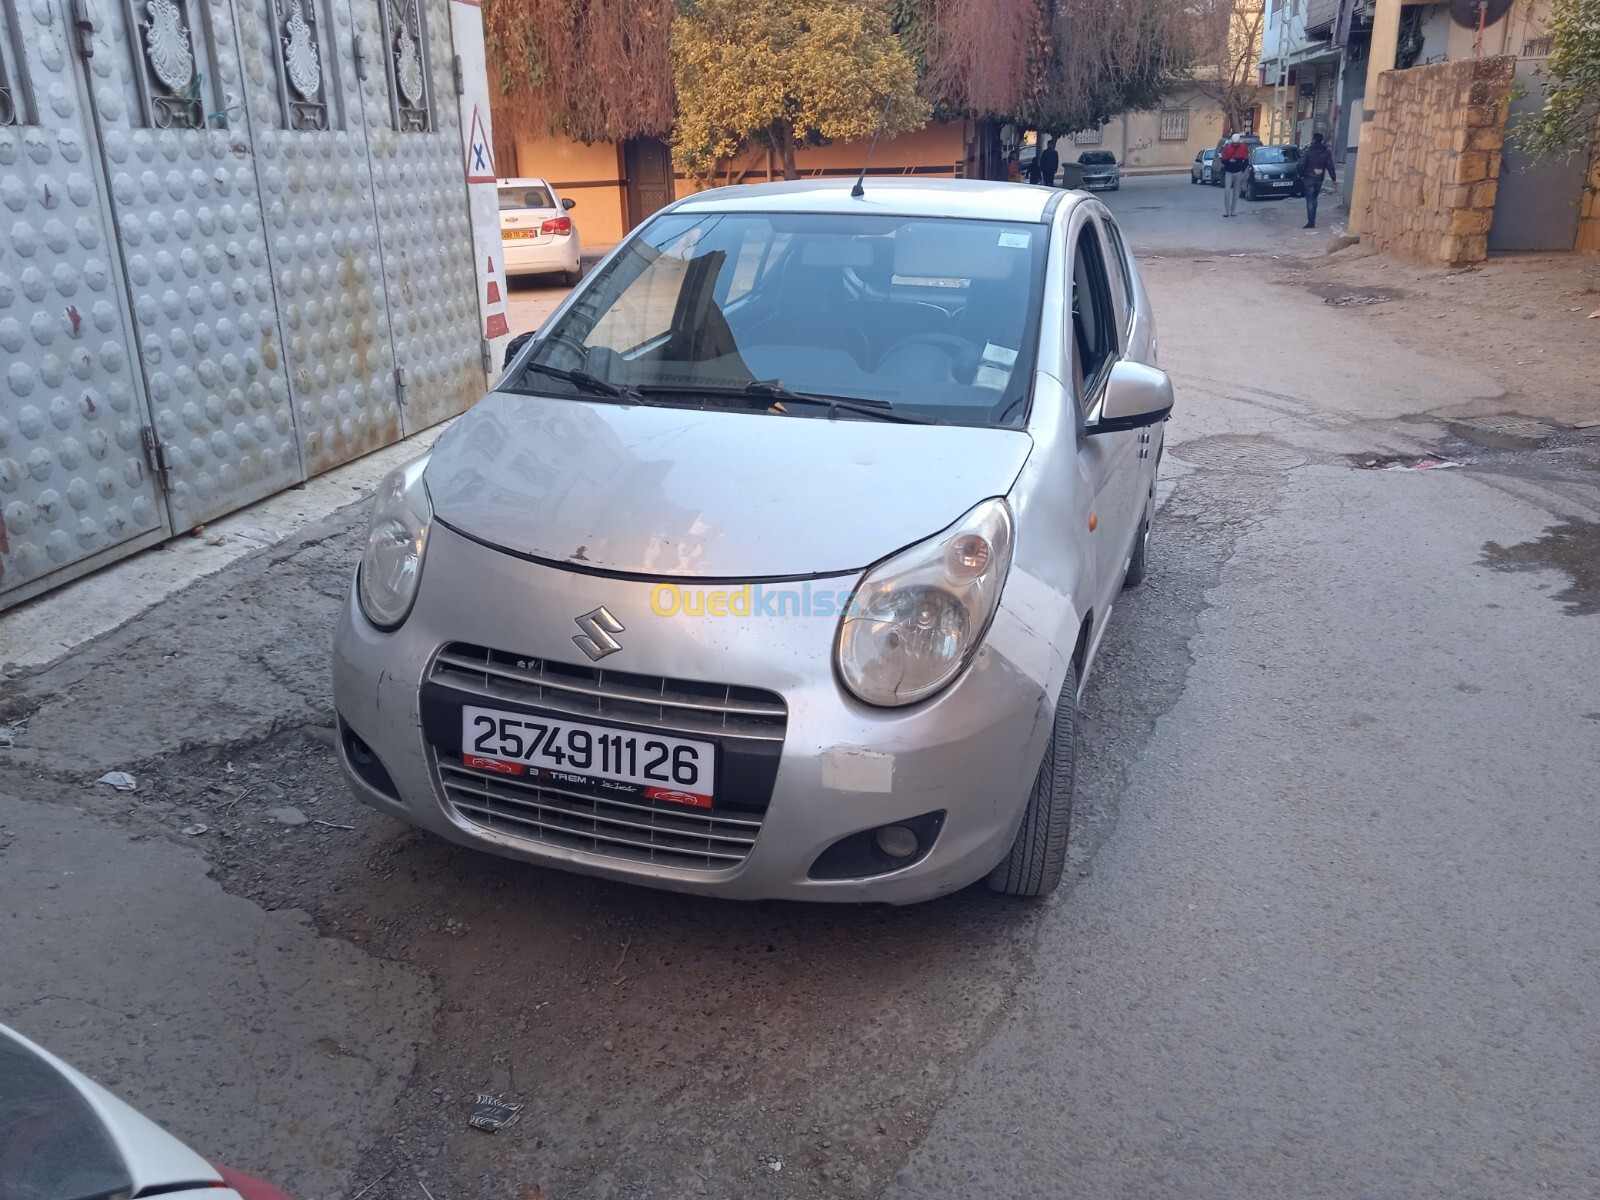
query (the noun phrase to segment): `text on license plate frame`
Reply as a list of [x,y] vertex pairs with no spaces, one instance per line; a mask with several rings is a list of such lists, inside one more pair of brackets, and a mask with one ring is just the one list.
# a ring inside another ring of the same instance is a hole
[[579,780],[608,789],[642,794],[645,798],[710,808],[715,794],[717,746],[714,742],[554,716],[462,705],[462,760],[468,767],[508,775],[534,774],[559,780]]

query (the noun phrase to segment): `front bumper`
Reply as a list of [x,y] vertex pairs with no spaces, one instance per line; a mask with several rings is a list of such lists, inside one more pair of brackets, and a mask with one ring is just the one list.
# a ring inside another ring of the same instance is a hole
[[[743,899],[917,902],[963,888],[985,875],[1006,853],[1015,835],[1048,736],[1054,704],[1037,663],[1014,664],[996,645],[1038,647],[1037,638],[1002,605],[985,646],[961,679],[932,700],[905,710],[877,710],[846,697],[830,670],[836,617],[812,615],[662,616],[652,609],[652,584],[571,572],[486,548],[435,523],[415,609],[400,630],[385,634],[366,623],[352,594],[341,617],[334,645],[334,696],[341,721],[371,750],[392,783],[392,796],[352,763],[347,739],[341,739],[341,758],[351,787],[363,801],[449,840],[525,861],[659,887]],[[438,767],[440,752],[425,738],[420,701],[442,646],[462,641],[563,664],[590,665],[572,641],[575,617],[604,605],[623,626],[623,650],[603,659],[604,669],[770,690],[788,707],[781,754],[760,829],[746,858],[727,868],[691,869],[553,845],[493,831],[466,819],[446,797]],[[850,834],[936,812],[945,814],[932,850],[909,866],[864,878],[815,880],[808,873],[823,851]],[[854,575],[810,582],[813,590],[850,588]]]

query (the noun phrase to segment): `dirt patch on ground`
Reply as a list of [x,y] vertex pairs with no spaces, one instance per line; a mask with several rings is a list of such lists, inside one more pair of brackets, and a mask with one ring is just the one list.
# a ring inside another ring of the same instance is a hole
[[1310,271],[1313,291],[1322,296],[1386,294],[1386,302],[1352,304],[1389,337],[1412,348],[1472,363],[1505,387],[1505,398],[1439,407],[1438,416],[1457,417],[1512,410],[1571,427],[1600,427],[1600,392],[1596,364],[1600,362],[1600,283],[1600,256],[1561,255],[1494,258],[1482,266],[1461,270],[1426,267],[1352,248],[1330,256]]

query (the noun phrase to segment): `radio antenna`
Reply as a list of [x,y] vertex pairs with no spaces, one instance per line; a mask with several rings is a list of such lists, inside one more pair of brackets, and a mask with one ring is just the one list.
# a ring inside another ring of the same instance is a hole
[[893,101],[892,93],[885,105],[882,114],[859,175],[850,192],[851,198],[859,198],[864,196],[864,182],[872,155],[885,126],[888,115]]

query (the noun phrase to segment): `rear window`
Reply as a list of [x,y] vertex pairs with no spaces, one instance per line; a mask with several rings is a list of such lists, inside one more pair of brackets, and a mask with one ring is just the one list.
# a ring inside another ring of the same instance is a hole
[[499,207],[501,211],[529,208],[554,208],[555,206],[550,190],[542,185],[520,186],[503,186],[499,188]]

